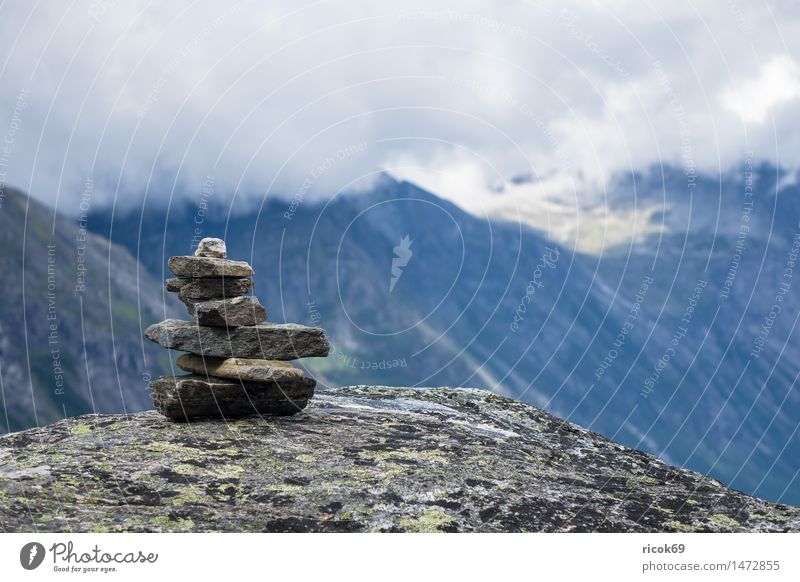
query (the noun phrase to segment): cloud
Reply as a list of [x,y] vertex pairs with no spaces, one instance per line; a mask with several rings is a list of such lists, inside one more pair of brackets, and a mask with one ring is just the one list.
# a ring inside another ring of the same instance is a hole
[[800,81],[797,64],[794,60],[786,56],[779,56],[771,59],[763,65],[757,77],[742,83],[741,86],[728,89],[723,96],[723,102],[731,110],[737,114],[747,123],[760,124],[764,123],[773,108],[778,105],[795,100],[800,96]]
[[[736,164],[749,149],[757,157],[797,166],[800,149],[793,125],[799,114],[797,67],[792,55],[800,54],[800,20],[794,3],[763,5],[732,1],[711,7],[683,1],[655,7],[639,3],[424,1],[396,2],[317,1],[152,3],[98,0],[86,5],[5,3],[0,10],[0,140],[15,125],[13,140],[0,162],[0,177],[73,214],[88,176],[94,180],[96,198],[125,204],[142,197],[198,196],[211,175],[217,190],[228,195],[324,197],[365,182],[382,169],[413,179],[478,212],[503,180],[520,173],[548,177],[553,196],[601,196],[608,177],[664,161],[711,171]],[[564,185],[579,185],[581,192],[564,190]]]

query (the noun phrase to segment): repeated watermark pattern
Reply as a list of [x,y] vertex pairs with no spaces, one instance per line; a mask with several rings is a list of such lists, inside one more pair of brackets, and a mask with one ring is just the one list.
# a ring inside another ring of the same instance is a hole
[[601,46],[600,42],[595,38],[594,34],[579,27],[579,16],[572,10],[566,8],[561,10],[556,20],[558,24],[568,31],[570,35],[579,41],[604,64],[623,78],[627,78],[630,74],[619,58],[614,56]]
[[[338,341],[332,340],[330,346],[329,357],[335,362],[338,367],[343,368],[367,371],[377,371],[384,372],[396,369],[409,367],[406,356],[380,360],[365,359],[354,355],[345,350]],[[314,300],[309,299],[307,303],[307,313],[310,324],[316,326],[321,326],[323,318],[320,307]]]
[[[202,43],[217,33],[222,26],[242,10],[243,6],[249,4],[250,0],[241,0],[234,3],[224,12],[211,20],[197,32],[189,42],[180,47],[177,54],[163,67],[155,83],[148,93],[144,101],[137,111],[137,116],[141,119],[145,118],[154,105],[158,103],[162,92],[176,72],[180,70],[185,60],[195,52]],[[99,16],[108,11],[107,7],[98,11]]]
[[353,156],[363,153],[368,148],[368,142],[363,141],[357,143],[348,145],[341,148],[332,155],[327,157],[311,169],[298,188],[289,203],[288,209],[284,212],[283,217],[286,221],[291,221],[297,211],[306,199],[310,191],[320,178],[328,172],[338,164]]
[[15,103],[6,133],[0,146],[0,209],[2,209],[4,199],[9,167],[11,161],[13,150],[17,135],[22,125],[22,117],[23,113],[28,106],[29,89],[23,88],[17,95]]
[[121,0],[94,0],[91,4],[87,12],[89,17],[97,22],[101,22],[104,16],[120,3]]
[[51,360],[54,388],[54,394],[60,396],[64,394],[64,376],[65,372],[62,363],[58,318],[57,285],[56,269],[57,261],[55,243],[47,243],[47,269],[46,298],[47,304],[46,315],[48,335],[48,343]]
[[560,256],[560,250],[556,248],[552,248],[548,246],[544,250],[532,273],[527,285],[525,289],[525,293],[522,297],[515,311],[510,327],[512,332],[516,333],[520,330],[520,325],[524,320],[528,310],[537,292],[545,287],[545,274],[548,269],[555,269],[558,264]]
[[529,122],[545,139],[548,148],[558,161],[558,167],[560,171],[567,173],[572,169],[573,165],[563,143],[557,137],[546,120],[537,111],[537,107],[528,102],[521,100],[504,88],[498,85],[473,78],[452,75],[448,78],[452,84],[459,87],[463,87],[501,101]]
[[94,189],[94,180],[87,176],[79,204],[78,228],[76,236],[76,252],[77,256],[75,294],[84,294],[86,287],[88,272],[88,267],[86,257],[87,250],[88,230],[89,213]]
[[750,355],[753,358],[758,358],[764,350],[777,318],[782,311],[785,299],[791,289],[794,273],[794,269],[797,265],[798,254],[800,256],[800,230],[794,234],[791,245],[787,253],[785,264],[778,286],[768,313],[763,319],[759,331],[752,341],[753,346]]
[[743,194],[744,200],[742,206],[740,222],[734,246],[734,252],[729,265],[720,295],[722,299],[727,300],[729,296],[737,275],[746,246],[747,239],[749,235],[751,218],[754,209],[753,188],[753,152],[749,151],[745,153],[744,168],[744,190]]
[[699,279],[696,283],[688,300],[682,316],[669,343],[653,367],[652,374],[644,381],[644,385],[639,395],[644,398],[648,398],[653,392],[660,380],[664,371],[670,364],[676,356],[678,348],[682,341],[687,335],[695,315],[696,309],[702,295],[708,284],[705,280]]
[[529,31],[524,27],[518,24],[511,24],[482,14],[466,12],[452,9],[434,9],[421,8],[417,9],[402,9],[397,12],[397,19],[409,21],[422,20],[448,22],[459,24],[465,24],[474,25],[495,33],[514,38],[526,39],[529,35]]
[[197,248],[200,242],[204,237],[204,230],[203,226],[209,209],[209,202],[214,195],[215,191],[215,183],[216,179],[214,175],[208,174],[205,178],[202,185],[198,205],[193,220],[193,229],[190,244],[190,248],[193,250]]
[[680,154],[682,162],[683,172],[686,178],[686,188],[690,193],[695,190],[697,183],[697,169],[692,147],[692,131],[687,118],[687,113],[675,90],[673,85],[661,61],[656,60],[651,64],[659,83],[664,91],[675,119],[680,138]]
[[[163,265],[167,255],[194,250],[204,236],[218,236],[226,201],[258,195],[245,189],[276,176],[266,194],[279,200],[260,208],[272,221],[267,237],[253,237],[252,254],[259,254],[256,291],[282,300],[270,308],[270,321],[306,319],[330,333],[330,360],[308,362],[322,384],[364,379],[385,385],[436,385],[427,380],[488,388],[559,411],[574,405],[577,421],[610,436],[640,437],[648,450],[668,460],[698,444],[705,458],[750,447],[724,416],[704,433],[702,423],[669,426],[680,407],[714,405],[729,396],[730,379],[743,363],[748,404],[760,405],[762,387],[782,387],[794,358],[794,271],[800,252],[800,228],[791,203],[799,178],[783,148],[775,147],[775,192],[759,191],[767,125],[776,135],[798,101],[789,76],[753,89],[739,83],[770,63],[703,50],[716,69],[680,58],[693,50],[680,27],[637,27],[638,19],[611,19],[605,10],[585,11],[578,5],[535,8],[537,18],[517,18],[517,11],[386,7],[306,29],[304,23],[315,10],[258,7],[243,0],[183,20],[183,12],[151,7],[139,12],[135,23],[117,21],[130,8],[117,0],[91,0],[71,23],[90,27],[84,45],[68,52],[76,61],[59,70],[47,56],[60,47],[57,32],[30,64],[16,53],[5,70],[24,69],[31,78],[7,84],[0,140],[0,210],[17,211],[14,186],[46,199],[53,159],[45,154],[53,141],[64,157],[57,191],[72,196],[49,234],[36,222],[39,207],[30,203],[2,240],[47,265],[34,264],[21,311],[35,329],[27,368],[8,356],[16,334],[0,319],[1,381],[31,380],[31,398],[2,405],[14,415],[22,406],[51,415],[54,396],[79,396],[90,377],[105,385],[96,412],[115,412],[134,394],[136,410],[151,404],[141,393],[171,363],[148,362],[140,327],[179,305],[174,296],[155,293],[150,265]],[[208,171],[187,212],[170,226],[131,194],[143,238],[117,230],[112,238],[143,261],[121,272],[102,236],[90,234],[95,223],[128,224],[123,203],[107,214],[102,186],[115,175],[140,177],[152,161],[154,192],[165,187],[158,179],[173,172],[176,191]],[[575,228],[586,218],[616,220],[638,211],[641,192],[646,206],[664,201],[660,240],[631,240],[631,247],[595,255],[558,247],[563,223],[544,232],[505,222],[511,205],[531,221],[576,207]],[[336,228],[359,211],[346,187],[384,170],[389,176],[370,195],[392,200],[413,192],[406,179],[467,209],[453,220],[464,247],[463,270],[454,259],[450,226],[420,231],[412,213],[385,213],[345,246]],[[20,567],[30,571],[57,559],[56,572],[115,567],[102,551],[30,542],[19,552]],[[733,143],[738,118],[718,106],[721,76],[754,105],[787,96],[768,107],[764,123],[742,118],[744,143]],[[774,451],[780,467],[760,466],[778,476],[797,500],[798,478],[794,433],[757,442],[752,451]],[[732,0],[715,15],[748,51],[763,34],[751,6]],[[771,392],[764,408],[774,419],[748,421],[743,434],[786,423],[795,401],[777,404]],[[720,232],[693,232],[715,208],[711,184],[721,187]],[[197,127],[196,111],[220,142],[193,140],[192,151],[175,151]],[[53,95],[52,71],[64,72],[56,103],[44,117],[38,95]],[[134,38],[99,53],[93,39],[119,31]],[[243,114],[266,137],[263,143],[238,133]],[[58,111],[77,111],[70,99],[84,106],[71,135]],[[370,27],[354,50],[339,50],[338,39],[358,35],[361,27]],[[269,152],[237,177],[235,164],[258,151]],[[76,356],[77,318],[72,300],[81,307],[83,360]],[[674,388],[707,380],[714,397]],[[292,132],[288,143],[270,143],[276,127]],[[288,250],[275,261],[270,248],[279,235]],[[127,44],[141,49],[132,68],[123,56]],[[414,322],[403,330],[383,334],[386,324]],[[488,208],[485,215],[468,208],[473,196]],[[677,232],[674,216],[690,218],[685,231]],[[183,235],[183,249],[165,230]],[[141,152],[161,140],[165,150]],[[650,433],[646,423],[655,416],[660,425]],[[437,295],[453,271],[453,286]]]
[[624,322],[620,328],[610,348],[598,367],[596,369],[594,374],[596,382],[600,380],[618,357],[640,317],[640,312],[644,303],[651,285],[655,282],[652,276],[646,275],[643,278],[634,296],[634,300],[631,305]]
[[740,4],[734,0],[728,0],[727,2],[731,13],[734,17],[738,30],[746,37],[751,37],[752,33],[750,26]]

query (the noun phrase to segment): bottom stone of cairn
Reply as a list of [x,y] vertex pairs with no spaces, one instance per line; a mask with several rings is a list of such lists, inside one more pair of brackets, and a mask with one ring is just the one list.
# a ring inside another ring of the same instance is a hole
[[198,418],[234,418],[251,415],[277,415],[282,416],[294,414],[305,408],[309,400],[313,397],[316,383],[313,379],[302,377],[295,380],[278,382],[249,382],[192,374],[180,376],[167,376],[156,379],[150,383],[154,403],[157,410],[162,414],[173,420],[188,420]]

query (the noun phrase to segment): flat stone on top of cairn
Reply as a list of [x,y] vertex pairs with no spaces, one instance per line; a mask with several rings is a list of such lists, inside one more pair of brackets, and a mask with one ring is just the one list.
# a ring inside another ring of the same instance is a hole
[[227,250],[224,240],[217,238],[205,238],[200,241],[194,255],[200,257],[227,258]]
[[232,418],[254,414],[267,415],[293,414],[303,409],[314,393],[315,381],[304,376],[303,371],[283,361],[306,357],[323,357],[328,355],[329,343],[324,330],[296,324],[264,324],[268,314],[257,298],[245,296],[253,289],[253,270],[247,262],[227,260],[226,244],[220,239],[202,239],[194,256],[170,257],[168,265],[176,277],[166,281],[166,291],[177,293],[195,322],[170,319],[151,325],[145,332],[146,337],[166,348],[189,352],[178,357],[177,366],[191,373],[183,376],[166,376],[150,382],[155,408],[170,419],[183,420],[205,417]]

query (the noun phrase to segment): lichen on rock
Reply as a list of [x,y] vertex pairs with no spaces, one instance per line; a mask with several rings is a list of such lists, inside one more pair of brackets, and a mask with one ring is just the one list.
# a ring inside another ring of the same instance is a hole
[[772,504],[730,489],[713,479],[662,463],[651,455],[627,448],[528,405],[479,390],[439,388],[415,389],[358,386],[321,391],[303,413],[291,417],[201,421],[176,425],[153,412],[128,415],[90,415],[0,437],[0,531],[479,531],[494,532],[547,531],[800,531],[800,508]]

